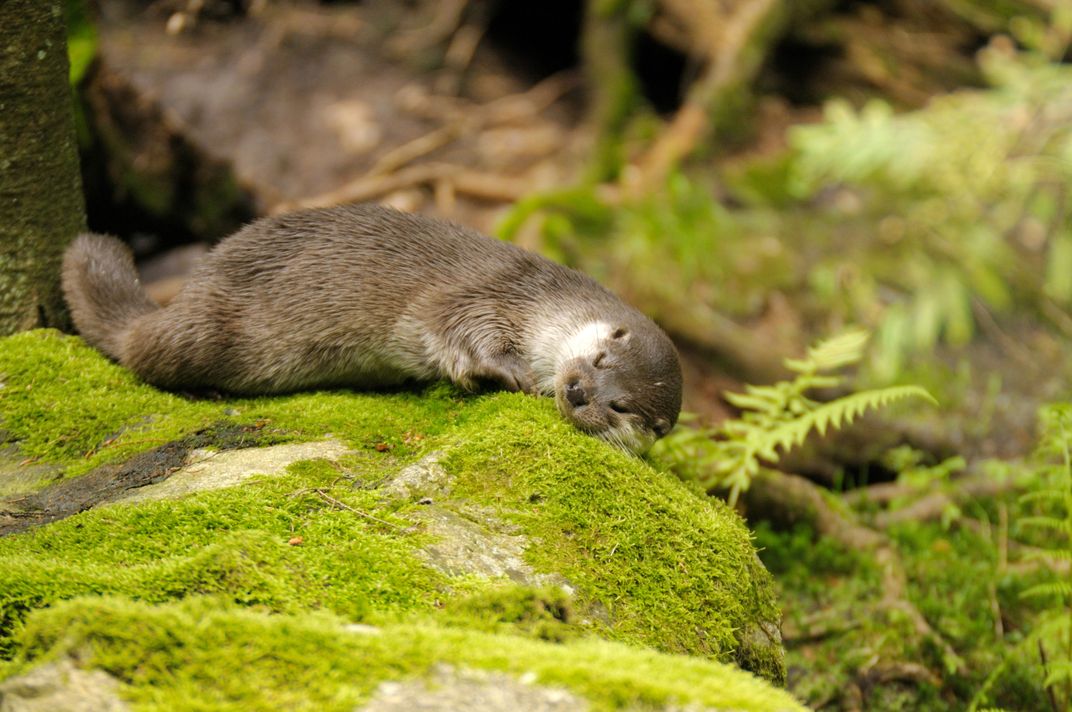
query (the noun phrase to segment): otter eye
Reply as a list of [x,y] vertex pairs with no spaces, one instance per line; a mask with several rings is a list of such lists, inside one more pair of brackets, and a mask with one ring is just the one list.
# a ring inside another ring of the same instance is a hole
[[611,338],[616,340],[624,338],[629,332],[624,328],[619,327],[611,334]]
[[600,352],[593,361],[593,367],[598,368],[602,368],[602,365],[606,357],[606,352]]
[[609,405],[610,409],[615,412],[621,414],[629,414],[630,412],[627,406],[619,401],[612,401]]

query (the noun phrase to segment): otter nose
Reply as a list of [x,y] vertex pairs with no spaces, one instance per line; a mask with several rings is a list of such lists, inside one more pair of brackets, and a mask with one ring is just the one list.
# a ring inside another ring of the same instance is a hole
[[567,385],[566,392],[566,397],[569,403],[575,408],[588,404],[587,393],[579,382],[575,381]]

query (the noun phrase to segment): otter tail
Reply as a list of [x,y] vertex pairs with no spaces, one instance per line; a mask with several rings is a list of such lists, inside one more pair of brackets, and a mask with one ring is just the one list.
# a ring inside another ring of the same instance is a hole
[[78,236],[67,249],[64,255],[62,269],[62,288],[75,325],[86,341],[114,359],[119,360],[123,337],[136,318],[160,308],[144,291],[139,281],[130,250],[115,237],[86,233]]

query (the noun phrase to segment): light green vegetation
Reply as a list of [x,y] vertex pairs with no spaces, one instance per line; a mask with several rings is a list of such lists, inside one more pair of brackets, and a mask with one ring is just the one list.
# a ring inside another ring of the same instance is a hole
[[[402,611],[433,610],[436,591],[445,584],[443,577],[418,562],[413,552],[422,539],[416,534],[400,534],[384,524],[385,534],[360,517],[343,514],[309,490],[326,487],[336,499],[404,527],[409,522],[393,519],[370,491],[331,486],[341,473],[324,462],[293,466],[289,477],[268,479],[252,486],[214,491],[180,500],[98,508],[43,528],[0,540],[0,653],[10,653],[10,637],[25,612],[62,598],[88,594],[120,593],[156,603],[196,595],[217,595],[240,604],[278,612],[325,607],[353,620],[380,619]],[[303,536],[303,546],[287,546],[290,536]]]
[[97,35],[96,30],[90,18],[90,13],[87,0],[65,0],[64,4],[65,18],[67,26],[67,45],[70,68],[70,83],[72,87],[78,85],[96,54],[97,46]]
[[[865,679],[869,671],[892,670],[898,665],[918,664],[943,673],[931,679],[890,680],[869,690],[868,710],[963,710],[974,699],[1012,709],[1048,709],[1038,657],[1021,644],[1034,621],[1036,606],[1024,603],[1018,595],[1026,585],[999,566],[994,539],[959,527],[947,528],[939,523],[900,525],[892,533],[908,575],[910,599],[960,658],[960,669],[952,668],[935,647],[909,643],[919,640],[909,621],[895,610],[872,606],[882,598],[878,566],[871,558],[841,550],[802,527],[792,532],[774,532],[764,524],[756,530],[762,558],[775,576],[785,611],[790,690],[812,706],[830,705],[836,709],[851,704],[844,694],[851,682]],[[1004,624],[995,624],[999,611]]]
[[[1064,450],[1068,446],[1067,405],[1044,410],[1042,442],[1034,458],[1025,464],[985,463],[987,479],[1013,478],[1015,488],[950,505],[939,519],[894,523],[886,530],[905,569],[908,598],[957,656],[951,660],[938,648],[920,641],[906,618],[880,604],[883,594],[879,563],[868,553],[846,551],[803,526],[784,533],[762,524],[755,531],[761,558],[775,577],[784,611],[789,688],[811,706],[848,706],[850,698],[842,697],[851,682],[867,678],[868,671],[918,663],[940,675],[874,686],[867,698],[868,708],[888,710],[1051,709],[1046,686],[1053,683],[1061,710],[1068,640],[1067,527],[1058,524],[1067,511],[1068,481]],[[955,492],[956,482],[946,482],[949,469],[962,465],[956,459],[929,468],[905,463],[900,483],[910,490]],[[918,501],[914,496],[890,503],[890,513]],[[1044,513],[1056,526],[1031,526]],[[860,504],[857,512],[866,522],[870,507]],[[1046,652],[1045,666],[1039,652],[1040,640]],[[1019,495],[1023,490],[1045,494]]]
[[1035,675],[1042,674],[1044,687],[1053,705],[1067,710],[1072,704],[1072,586],[1067,563],[1072,560],[1072,405],[1066,403],[1049,406],[1041,413],[1042,437],[1033,459],[1034,486],[1018,500],[1020,512],[1014,532],[1024,550],[1025,575],[1018,577],[1021,601],[1033,603],[1042,610],[1017,649],[997,666],[973,702],[973,706],[993,700],[991,688],[1016,672],[1015,662],[1024,659],[1035,661]]
[[[880,302],[879,291],[890,290],[900,297],[882,310],[878,336],[884,372],[895,373],[908,353],[928,353],[939,340],[961,346],[975,334],[978,309],[1001,315],[1017,307],[1051,318],[1072,304],[1072,235],[1068,232],[1065,208],[1071,138],[1068,119],[1070,75],[1067,67],[990,53],[981,64],[994,88],[935,99],[926,109],[896,117],[887,106],[875,103],[856,111],[839,102],[829,105],[824,124],[796,129],[791,137],[796,152],[788,188],[797,197],[809,198],[833,184],[856,192],[855,207],[829,212],[876,228],[881,254],[871,239],[859,247],[840,245],[848,254],[826,256],[816,267],[813,288],[828,280],[827,290],[850,297],[845,307],[858,314]],[[850,260],[859,263],[849,290],[836,290],[835,276]]]
[[[383,394],[336,392],[222,401],[191,400],[146,387],[74,338],[43,330],[0,340],[0,428],[17,457],[53,463],[69,481],[94,467],[209,429],[248,424],[260,440],[319,440],[329,433],[355,450],[337,461],[296,462],[285,474],[175,500],[101,506],[0,540],[0,659],[12,659],[8,673],[39,660],[44,651],[87,644],[99,665],[130,684],[130,697],[150,704],[163,689],[188,695],[218,658],[234,659],[247,681],[206,691],[205,704],[265,704],[287,693],[292,664],[310,666],[306,673],[337,700],[354,700],[384,678],[375,666],[357,682],[339,658],[322,652],[357,645],[337,629],[340,621],[392,626],[382,640],[400,636],[398,656],[384,659],[383,670],[420,674],[436,656],[414,653],[439,635],[450,651],[488,642],[454,661],[512,671],[541,657],[500,634],[569,641],[565,659],[575,660],[601,650],[595,663],[563,683],[586,694],[605,673],[623,682],[600,693],[604,706],[675,697],[694,687],[698,696],[680,698],[714,704],[703,686],[683,682],[720,668],[713,661],[736,662],[774,681],[784,676],[781,648],[762,633],[779,619],[770,578],[756,556],[743,521],[724,505],[697,497],[670,475],[578,432],[561,419],[550,400],[503,393],[468,397],[447,386]],[[452,480],[451,492],[433,506],[478,519],[495,518],[530,541],[524,557],[535,570],[565,576],[575,594],[472,575],[450,576],[428,566],[419,551],[436,538],[415,522],[423,505],[377,491],[383,480],[433,451]],[[629,671],[618,653],[681,669],[681,686]],[[676,660],[591,641],[593,636],[711,660]],[[264,653],[258,667],[226,646]],[[159,642],[181,638],[183,653]],[[294,630],[293,654],[280,652]],[[516,648],[518,661],[499,659]]]
[[[672,478],[636,461],[623,468],[628,458],[592,438],[577,438],[566,458],[560,447],[570,428],[550,413],[520,423],[513,396],[498,395],[481,401],[459,419],[464,425],[477,425],[465,435],[465,446],[450,450],[443,465],[459,473],[455,495],[492,502],[508,517],[545,544],[530,551],[531,559],[540,569],[560,571],[583,592],[581,601],[605,607],[615,625],[615,635],[631,642],[654,644],[661,649],[718,656],[741,645],[761,621],[776,619],[776,603],[765,592],[767,577],[756,559],[742,521],[720,501],[705,503]],[[747,645],[737,653],[740,663],[778,678],[780,663],[763,644],[754,650]],[[747,623],[744,630],[718,624],[726,616]],[[717,560],[707,541],[720,540]],[[579,462],[583,462],[584,477],[574,476]],[[664,562],[655,571],[646,562]]]
[[18,665],[67,653],[76,654],[83,663],[107,671],[126,683],[128,697],[143,709],[198,708],[348,710],[371,694],[380,681],[424,675],[435,662],[447,661],[456,666],[536,675],[539,683],[565,687],[591,701],[594,709],[603,710],[671,702],[741,710],[803,710],[790,696],[726,665],[645,651],[594,639],[559,645],[515,637],[425,625],[388,626],[379,633],[345,632],[342,620],[321,614],[271,616],[206,599],[156,606],[114,598],[79,599],[36,614],[18,637],[24,654]]

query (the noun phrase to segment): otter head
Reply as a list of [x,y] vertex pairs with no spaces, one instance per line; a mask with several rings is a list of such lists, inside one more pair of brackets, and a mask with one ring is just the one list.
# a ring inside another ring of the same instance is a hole
[[617,322],[590,322],[562,343],[554,385],[556,403],[561,413],[581,430],[637,454],[644,452],[657,439],[667,434],[676,422],[680,410],[682,393],[682,375],[677,353],[669,338],[651,320],[638,316]]

